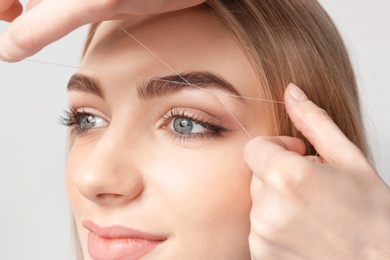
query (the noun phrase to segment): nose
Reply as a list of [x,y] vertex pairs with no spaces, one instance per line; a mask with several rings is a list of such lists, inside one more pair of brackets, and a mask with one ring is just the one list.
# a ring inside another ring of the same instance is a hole
[[[130,149],[130,145],[119,138],[112,138],[105,136],[95,145],[91,144],[92,149],[84,149],[84,154],[78,153],[78,158],[72,158],[73,163],[78,160],[77,166],[72,173],[68,173],[73,176],[73,184],[78,191],[87,199],[101,205],[118,205],[128,203],[132,200],[136,199],[144,190],[144,182],[142,172],[137,164],[138,160],[136,149],[133,142]],[[71,163],[71,158],[68,159]]]

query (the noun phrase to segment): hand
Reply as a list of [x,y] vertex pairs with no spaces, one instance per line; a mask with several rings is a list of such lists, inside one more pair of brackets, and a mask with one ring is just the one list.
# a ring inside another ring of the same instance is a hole
[[20,2],[16,0],[2,0],[0,3],[1,3],[0,8],[0,20],[8,21],[10,22],[22,13],[23,8]]
[[161,13],[185,8],[197,5],[206,0],[190,0],[186,1],[178,0],[102,0],[98,1],[90,0],[32,0],[28,3],[27,12],[22,14],[22,6],[17,0],[0,0],[1,5],[0,12],[0,19],[8,21],[15,19],[5,33],[0,38],[0,60],[9,61],[16,61],[21,60],[36,53],[45,46],[61,38],[73,30],[85,24],[111,19],[135,16]]
[[299,88],[292,84],[286,89],[285,98],[287,111],[294,124],[316,149],[321,157],[304,157],[305,147],[302,141],[291,137],[259,137],[252,140],[246,145],[244,158],[253,172],[253,179],[251,185],[251,193],[253,204],[251,214],[251,231],[249,240],[252,259],[390,259],[390,189],[378,175],[370,163],[356,146],[349,141],[324,111],[309,101]]

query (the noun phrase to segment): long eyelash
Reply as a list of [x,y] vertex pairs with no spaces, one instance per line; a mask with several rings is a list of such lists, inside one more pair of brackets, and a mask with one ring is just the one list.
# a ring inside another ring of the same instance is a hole
[[212,133],[204,133],[182,134],[173,134],[173,138],[175,139],[179,139],[179,141],[187,141],[190,139],[194,139],[212,137],[217,137],[221,134],[229,130],[223,126],[226,124],[222,121],[221,121],[217,123],[210,123],[210,120],[206,120],[200,116],[197,116],[193,114],[190,114],[186,113],[186,110],[171,109],[168,114],[167,114],[161,117],[165,121],[170,120],[177,117],[184,118],[194,121],[195,123],[200,125],[206,129],[212,131]]
[[79,116],[79,112],[70,109],[70,110],[65,109],[64,111],[64,115],[61,115],[60,118],[60,124],[61,124],[67,127],[73,127],[77,124]]
[[85,113],[70,109],[69,110],[65,109],[64,111],[64,115],[60,116],[60,123],[65,126],[70,128],[71,130],[71,135],[75,135],[75,136],[87,133],[88,129],[81,129],[79,126],[79,124],[81,116],[85,114]]

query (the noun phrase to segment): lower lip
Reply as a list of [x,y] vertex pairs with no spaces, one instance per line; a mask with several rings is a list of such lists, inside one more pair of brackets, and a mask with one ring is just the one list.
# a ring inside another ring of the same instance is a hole
[[131,260],[140,258],[155,249],[155,248],[164,241],[156,240],[150,240],[139,238],[104,238],[99,236],[92,232],[89,232],[88,241],[88,250],[91,257],[96,260],[123,260],[121,259]]

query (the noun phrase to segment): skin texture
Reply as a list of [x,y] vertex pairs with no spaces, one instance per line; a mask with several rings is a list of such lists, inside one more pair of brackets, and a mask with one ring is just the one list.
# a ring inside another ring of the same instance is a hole
[[[249,138],[226,109],[218,100],[217,95],[252,135],[267,135],[265,115],[261,112],[262,104],[258,102],[246,102],[241,99],[227,97],[225,91],[213,89],[215,94],[194,88],[190,88],[181,92],[143,100],[138,99],[137,90],[147,78],[174,74],[169,69],[130,38],[112,22],[104,22],[98,30],[80,66],[103,71],[112,71],[116,74],[85,71],[80,72],[98,79],[104,94],[104,99],[89,93],[73,90],[69,92],[69,102],[72,109],[89,113],[105,119],[109,124],[75,137],[69,156],[67,175],[67,188],[85,257],[89,259],[87,247],[88,231],[81,225],[82,221],[88,219],[103,227],[116,224],[167,237],[167,241],[147,255],[144,259],[250,259],[248,237],[250,228],[249,215],[251,204],[249,189],[252,176],[242,157],[243,149]],[[220,22],[198,8],[194,8],[173,13],[119,23],[178,72],[207,71],[220,76],[233,85],[241,95],[254,96],[259,88],[252,68],[244,53]],[[216,136],[181,138],[170,129],[169,123],[173,119],[163,120],[172,108],[189,113],[209,123],[223,122],[226,132]],[[250,115],[256,110],[256,117]]]
[[285,92],[286,109],[294,124],[315,147],[321,156],[316,158],[304,156],[305,148],[300,140],[289,137],[258,137],[250,141],[245,148],[245,159],[254,173],[251,185],[251,194],[253,202],[251,213],[251,233],[249,239],[252,259],[387,259],[390,255],[390,190],[358,148],[347,139],[324,111],[316,106],[295,85],[290,85]]
[[10,22],[16,17],[22,13],[23,8],[20,2],[19,1],[11,0],[4,0],[1,2],[0,9],[0,19],[6,21]]
[[[321,157],[305,157],[302,141],[287,137],[257,137],[250,141],[245,148],[245,163],[241,158],[248,137],[214,95],[204,91],[189,91],[141,102],[136,95],[136,87],[147,78],[173,73],[128,38],[112,23],[106,23],[100,29],[81,66],[116,73],[80,72],[99,79],[105,98],[77,91],[69,91],[71,108],[104,118],[108,125],[77,136],[70,152],[67,179],[68,190],[86,259],[89,259],[86,247],[87,232],[80,222],[86,218],[104,226],[118,224],[165,236],[169,239],[144,258],[156,259],[214,259],[388,259],[390,254],[390,194],[389,187],[382,181],[368,161],[354,145],[349,142],[324,112],[309,101],[292,85],[288,87],[285,98],[287,111],[295,125],[317,149]],[[175,18],[163,15],[121,23],[179,72],[207,70],[222,76],[232,83],[243,96],[260,97],[254,74],[244,54],[219,23],[206,18],[197,10],[193,9],[175,13]],[[118,1],[105,1],[101,4],[67,1],[61,4],[54,1],[31,1],[27,9],[31,9],[12,24],[9,31],[0,39],[0,58],[11,61],[21,59],[36,52],[45,45],[84,23],[126,15],[134,16],[166,11],[169,9],[143,9],[138,5],[128,6]],[[161,119],[173,107],[218,122],[222,120],[229,132],[217,137],[180,140]],[[216,94],[253,136],[267,134],[266,119],[260,104],[248,102],[244,104],[217,91]],[[21,13],[21,5],[14,1],[1,1],[0,19],[11,21]],[[42,23],[48,19],[57,21],[52,23]],[[172,10],[185,7],[172,5]]]
[[173,0],[150,0],[146,1],[132,0],[106,0],[98,1],[82,0],[84,1],[74,0],[65,1],[59,0],[33,0],[29,1],[25,13],[22,13],[23,8],[19,1],[13,0],[0,0],[0,20],[12,22],[9,28],[4,34],[0,36],[0,60],[12,62],[21,60],[34,54],[47,45],[59,39],[80,26],[90,23],[111,19],[136,17],[136,16],[162,13],[194,6],[204,2],[204,0],[191,0],[187,1]]
[[[140,87],[146,78],[171,75],[172,71],[127,36],[113,22],[107,22],[100,27],[80,67],[118,73],[81,72],[97,78],[103,88],[104,99],[77,91],[70,91],[70,105],[75,110],[81,110],[104,118],[109,124],[76,137],[69,158],[67,181],[69,194],[85,256],[87,260],[87,230],[79,223],[86,218],[104,226],[119,224],[167,237],[167,241],[144,258],[175,259],[380,259],[389,257],[390,211],[390,188],[383,182],[365,157],[341,132],[324,111],[317,107],[293,84],[287,88],[285,98],[287,112],[295,125],[316,148],[321,157],[305,157],[304,145],[300,140],[289,137],[256,137],[248,143],[242,160],[243,149],[249,138],[214,94],[195,89],[142,101],[138,99],[136,87]],[[261,97],[254,73],[244,53],[219,22],[197,8],[173,13],[119,23],[180,73],[195,71],[209,71],[226,79],[244,96]],[[161,119],[172,108],[188,112],[209,122],[221,121],[229,131],[219,136],[183,139],[171,136],[173,132],[168,123],[161,123]],[[217,95],[252,136],[267,135],[267,119],[261,102],[243,102],[216,91]]]

